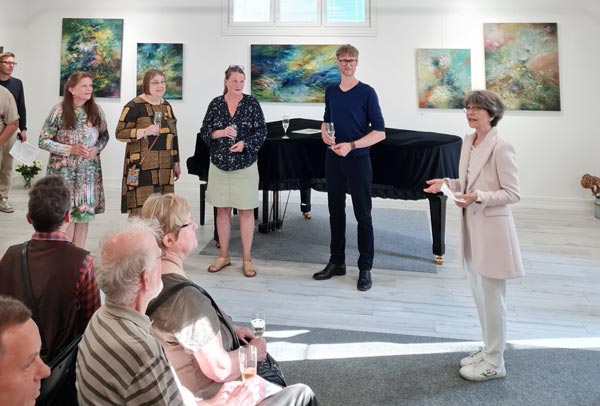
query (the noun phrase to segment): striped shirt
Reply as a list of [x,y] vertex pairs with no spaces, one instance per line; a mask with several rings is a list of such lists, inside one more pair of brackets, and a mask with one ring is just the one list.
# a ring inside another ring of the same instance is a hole
[[126,307],[106,303],[94,315],[89,323],[79,347],[76,370],[79,405],[160,405],[184,405],[174,375],[161,346],[151,333],[151,322],[146,316]]

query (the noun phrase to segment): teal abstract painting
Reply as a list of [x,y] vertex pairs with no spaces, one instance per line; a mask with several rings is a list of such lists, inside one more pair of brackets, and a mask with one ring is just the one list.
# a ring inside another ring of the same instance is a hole
[[92,75],[96,97],[120,98],[121,71],[123,28],[123,19],[80,19],[64,18],[62,28],[60,83],[60,93],[62,97],[64,85],[69,76],[78,72],[86,72]]
[[138,95],[142,93],[142,83],[145,73],[150,69],[157,69],[165,73],[166,85],[165,99],[182,99],[183,91],[183,44],[179,43],[137,43],[137,78],[136,82]]
[[504,102],[508,110],[561,111],[560,92],[558,45],[557,23],[489,23],[484,25],[485,68],[486,76],[486,88],[498,94]]
[[459,109],[463,107],[463,100],[465,96],[471,89],[471,54],[469,49],[417,49],[417,68],[418,98],[419,108],[444,109]]
[[340,77],[335,55],[338,45],[251,45],[251,94],[262,102],[323,103],[326,86],[339,83]]

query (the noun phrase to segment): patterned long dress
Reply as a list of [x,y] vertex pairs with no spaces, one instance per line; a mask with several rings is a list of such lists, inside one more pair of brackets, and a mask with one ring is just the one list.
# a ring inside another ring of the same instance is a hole
[[[50,156],[47,169],[47,175],[62,175],[71,186],[71,197],[72,203],[71,216],[73,221],[83,223],[92,221],[95,215],[105,212],[105,202],[100,154],[107,144],[109,139],[104,111],[98,106],[101,122],[99,127],[90,127],[84,108],[75,109],[76,121],[75,129],[66,130],[62,128],[62,102],[53,107],[42,128],[39,140],[39,147],[50,152]],[[89,147],[95,146],[100,153],[91,158],[86,158],[76,155],[70,155],[71,145],[82,144]]]
[[[125,105],[117,125],[116,138],[127,143],[125,153],[123,171],[121,213],[139,213],[148,196],[154,193],[174,193],[174,165],[180,161],[176,123],[177,121],[173,113],[171,105],[165,100],[161,105],[152,105],[140,97],[136,97]],[[154,112],[162,112],[162,122],[158,139],[154,136],[147,136],[137,141],[136,137],[137,129],[145,129],[153,123]],[[128,168],[132,164],[138,163],[144,157],[140,170],[138,186],[127,185],[126,181]],[[156,141],[149,153],[149,147]]]

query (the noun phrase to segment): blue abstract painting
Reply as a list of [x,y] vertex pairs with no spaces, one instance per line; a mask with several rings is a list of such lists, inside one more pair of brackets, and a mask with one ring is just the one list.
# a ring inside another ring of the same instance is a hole
[[262,102],[323,103],[326,86],[339,83],[340,77],[335,55],[338,45],[251,45],[251,94]]

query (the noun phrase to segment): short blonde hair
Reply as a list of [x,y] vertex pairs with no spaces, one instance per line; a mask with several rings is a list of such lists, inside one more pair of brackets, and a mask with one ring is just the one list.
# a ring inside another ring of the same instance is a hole
[[350,44],[346,44],[341,46],[336,50],[336,59],[338,59],[343,55],[348,55],[350,56],[358,59],[359,53],[358,49]]
[[161,194],[156,193],[148,197],[141,210],[141,217],[147,219],[154,219],[159,223],[162,234],[158,243],[161,248],[165,248],[162,241],[162,236],[171,233],[177,238],[182,225],[186,223],[190,210],[189,204],[186,199],[173,193]]

